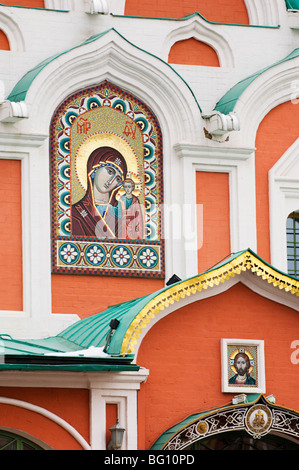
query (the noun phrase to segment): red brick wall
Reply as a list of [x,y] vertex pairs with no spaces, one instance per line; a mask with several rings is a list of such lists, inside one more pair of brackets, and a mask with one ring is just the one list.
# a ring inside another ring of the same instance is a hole
[[5,5],[20,6],[28,7],[43,8],[45,7],[44,2],[44,0],[1,0],[1,3]]
[[[203,221],[199,220],[199,224],[203,223],[203,243],[198,252],[198,273],[206,271],[225,257],[229,255],[231,251],[230,246],[230,219],[229,196],[229,175],[226,173],[200,172],[196,172],[196,200],[197,204],[202,204],[203,208]],[[201,232],[201,226],[197,229]]]
[[[89,442],[89,394],[88,390],[73,389],[71,391],[67,389],[58,389],[54,390],[39,388],[41,389],[34,389],[28,388],[20,389],[0,388],[0,395],[5,397],[12,398],[30,403],[42,407],[63,419],[77,430],[86,441]],[[35,412],[18,407],[9,405],[0,404],[0,427],[6,427],[19,430],[27,433],[32,436],[39,439],[52,447],[56,450],[82,450],[82,446],[78,442],[71,434],[53,421]]]
[[216,2],[213,0],[190,0],[186,1],[178,0],[167,0],[163,1],[159,0],[153,0],[146,2],[141,2],[137,0],[126,0],[125,11],[125,15],[156,17],[180,18],[198,12],[205,18],[210,21],[243,24],[248,24],[248,15],[244,0],[219,0]]
[[100,312],[104,310],[109,306],[152,293],[164,287],[164,281],[156,279],[149,279],[122,277],[88,276],[66,275],[54,274],[52,277],[52,303],[53,313],[67,313],[76,314],[83,318]]
[[7,37],[5,33],[1,30],[0,31],[0,49],[3,50],[10,50],[10,45]]
[[23,293],[22,282],[22,223],[21,200],[21,162],[16,160],[10,160],[2,159],[0,163],[0,248],[1,252],[0,261],[0,310],[14,310],[21,311],[23,308],[23,302],[22,297]]
[[218,56],[215,50],[207,44],[197,40],[194,37],[175,43],[172,47],[169,54],[168,61],[169,63],[178,64],[187,64],[194,65],[211,66],[220,67]]

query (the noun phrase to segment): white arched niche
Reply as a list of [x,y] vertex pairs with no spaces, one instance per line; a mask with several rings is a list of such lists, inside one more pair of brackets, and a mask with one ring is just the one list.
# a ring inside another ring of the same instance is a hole
[[[26,297],[23,327],[20,333],[21,337],[39,337],[57,333],[70,322],[75,321],[75,316],[66,315],[62,312],[52,315],[51,280],[51,250],[49,242],[51,235],[50,217],[51,213],[49,163],[49,130],[52,117],[58,106],[69,96],[81,89],[96,85],[106,80],[139,98],[152,110],[159,122],[163,137],[164,173],[164,205],[183,202],[183,188],[177,183],[180,179],[180,162],[174,147],[181,142],[195,142],[202,137],[201,111],[192,91],[186,83],[169,65],[158,58],[134,46],[116,31],[112,29],[105,33],[93,38],[45,63],[39,69],[23,97],[29,116],[11,124],[4,124],[7,135],[4,146],[22,149],[25,168],[28,174],[23,185],[23,197],[27,202],[24,218],[24,236],[26,240],[23,251],[24,263],[24,290]],[[175,251],[173,240],[169,238],[166,242],[166,280],[174,273],[176,261],[185,269],[184,247],[182,242]],[[20,314],[16,317],[13,312],[10,316],[6,315],[4,331],[13,334],[19,321]]]
[[174,28],[166,37],[162,49],[162,56],[166,62],[171,48],[176,42],[188,39],[192,37],[199,41],[206,43],[216,51],[219,59],[220,66],[225,67],[235,67],[235,61],[229,39],[226,38],[223,29],[218,27],[204,19],[201,15],[195,14],[190,17],[176,23]]

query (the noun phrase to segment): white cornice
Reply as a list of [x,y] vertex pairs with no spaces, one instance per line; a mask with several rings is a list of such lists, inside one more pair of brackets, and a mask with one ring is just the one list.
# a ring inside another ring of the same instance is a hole
[[62,388],[97,389],[106,390],[104,389],[139,390],[141,383],[146,382],[150,371],[141,367],[139,371],[128,371],[112,372],[98,371],[88,372],[52,371],[45,371],[39,370],[31,371],[27,370],[22,372],[21,370],[1,370],[0,377],[0,385],[3,387],[25,387]]
[[174,145],[175,150],[177,155],[181,158],[185,157],[192,158],[196,160],[205,159],[221,159],[222,163],[230,161],[234,161],[238,160],[243,161],[249,158],[254,155],[255,149],[250,147],[246,148],[235,147],[225,146],[225,144],[219,145],[220,146],[214,145],[208,146],[198,145],[186,142],[181,142]]

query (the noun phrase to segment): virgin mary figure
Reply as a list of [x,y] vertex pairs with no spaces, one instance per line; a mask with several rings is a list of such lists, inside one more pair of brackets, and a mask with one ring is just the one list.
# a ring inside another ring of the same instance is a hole
[[72,235],[77,236],[84,236],[102,238],[119,238],[121,233],[121,225],[118,218],[118,203],[115,196],[126,177],[127,173],[127,165],[123,156],[115,149],[111,147],[101,147],[96,149],[90,154],[87,164],[87,191],[83,198],[72,206],[71,220],[72,226]]

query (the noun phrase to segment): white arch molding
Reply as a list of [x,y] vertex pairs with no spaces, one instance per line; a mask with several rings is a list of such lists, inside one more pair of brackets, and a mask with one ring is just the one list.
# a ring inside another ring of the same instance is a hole
[[[244,0],[247,10],[249,18],[249,22],[251,25],[272,26],[276,26],[280,24],[280,20],[279,11],[280,6],[277,1],[278,0]],[[280,3],[284,2],[279,2]]]
[[0,397],[0,403],[3,404],[17,407],[25,409],[41,415],[54,422],[66,431],[82,446],[83,450],[91,450],[90,446],[75,428],[68,423],[64,420],[53,413],[46,409],[30,403],[20,400],[4,397]]
[[107,13],[123,15],[125,7],[125,0],[45,0],[45,8],[49,9],[58,10],[63,10],[70,11],[75,10],[80,11],[84,11],[87,13],[96,13],[107,14]]
[[288,101],[292,101],[296,105],[299,94],[298,80],[299,68],[299,56],[292,59],[286,60],[269,68],[255,78],[242,94],[239,98],[235,106],[234,111],[240,119],[241,133],[235,133],[231,135],[231,144],[239,146],[250,147],[254,149],[257,130],[261,122],[268,112],[280,104]]
[[29,121],[23,121],[20,126],[24,134],[33,126],[37,133],[48,134],[50,121],[55,109],[66,97],[79,90],[102,82],[107,80],[137,96],[149,106],[158,118],[165,134],[170,134],[171,140],[175,143],[185,139],[193,141],[198,138],[200,128],[199,123],[201,115],[199,107],[191,90],[178,74],[166,63],[154,56],[134,46],[112,28],[105,34],[95,40],[72,49],[53,60],[38,73],[28,90],[25,101],[30,111]]
[[8,39],[10,46],[10,52],[25,52],[25,43],[23,35],[19,26],[12,17],[4,13],[4,11],[1,11],[2,7],[0,5],[0,28],[6,35]]

